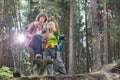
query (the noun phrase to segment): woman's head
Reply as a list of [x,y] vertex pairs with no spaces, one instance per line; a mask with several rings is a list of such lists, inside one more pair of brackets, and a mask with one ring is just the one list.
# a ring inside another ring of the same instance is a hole
[[55,23],[53,21],[49,21],[51,22],[48,22],[47,26],[47,30],[50,31],[48,32],[55,31]]
[[40,12],[36,18],[36,21],[45,23],[47,20],[48,19],[46,14],[42,12],[41,13]]

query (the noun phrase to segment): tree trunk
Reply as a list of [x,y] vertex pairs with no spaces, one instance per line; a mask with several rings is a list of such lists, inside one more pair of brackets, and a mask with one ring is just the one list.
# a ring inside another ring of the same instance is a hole
[[74,26],[75,28],[74,23],[74,6],[75,2],[74,4],[75,0],[70,0],[70,20],[69,33],[69,74],[73,75],[74,74],[76,73],[76,59],[75,61],[76,57],[75,59],[76,55],[75,57],[76,53],[75,55],[74,44]]
[[92,31],[93,37],[92,35],[93,39],[92,37],[93,41],[92,42],[93,48],[93,63],[94,61],[93,67],[94,65],[93,69],[99,68],[101,65],[101,59],[100,46],[100,40],[99,29],[98,24],[97,11],[97,0],[92,0],[90,1],[91,9],[92,20],[92,24],[93,28],[92,26]]
[[63,62],[64,60],[65,64],[65,66],[67,73],[69,70],[69,55],[68,57],[69,53],[69,43],[68,45],[69,41],[69,38],[68,40],[69,36],[69,19],[70,21],[69,12],[70,14],[69,6],[69,2],[65,3],[67,2],[64,0],[62,0],[62,5],[63,3],[62,7],[62,11],[63,15],[61,19],[61,23],[62,23],[60,26],[61,33],[65,34],[65,38],[66,38],[62,43],[62,48],[61,55],[64,56]]
[[10,30],[11,29],[9,25],[9,31],[8,30],[9,35],[8,46],[6,47],[8,47],[9,59],[8,57],[9,61],[9,67],[13,70],[14,69],[13,62],[13,57],[12,50],[10,44],[11,46],[11,39],[10,39],[12,35],[11,31]]
[[19,31],[22,31],[21,24],[21,20],[20,7],[20,0],[18,0],[18,13],[19,23],[18,21],[19,25],[18,24],[19,27]]
[[104,0],[104,5],[103,16],[103,20],[104,30],[105,28],[104,33],[104,49],[103,60],[106,65],[108,62],[108,33],[106,32],[107,28],[107,18],[106,5],[106,0]]
[[[87,62],[86,60],[87,64],[87,71],[89,74],[90,61],[91,63],[90,58],[89,48],[88,37],[88,23],[87,16],[88,18],[87,14],[87,10],[85,10],[85,25],[86,37],[86,52],[87,56],[86,54]],[[87,8],[87,0],[85,0],[85,5]]]
[[2,14],[1,18],[2,28],[1,33],[2,41],[1,45],[0,58],[0,68],[2,65],[2,56],[4,44],[4,32],[3,34],[5,24],[3,23],[5,23],[4,20],[4,15],[5,11],[4,13],[4,8],[5,4],[4,6],[5,1],[3,0],[2,1],[2,11],[1,9]]
[[30,0],[30,24],[32,21],[32,0]]

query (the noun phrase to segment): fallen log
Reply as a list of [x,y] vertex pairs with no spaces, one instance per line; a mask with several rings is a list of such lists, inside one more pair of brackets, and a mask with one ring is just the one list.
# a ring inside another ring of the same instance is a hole
[[63,76],[42,76],[44,75],[36,76],[26,76],[18,78],[10,78],[5,80],[120,80],[120,74],[114,72],[114,71],[117,67],[117,65],[115,64],[108,64],[110,65],[105,65],[98,69],[93,72],[84,74],[69,75]]

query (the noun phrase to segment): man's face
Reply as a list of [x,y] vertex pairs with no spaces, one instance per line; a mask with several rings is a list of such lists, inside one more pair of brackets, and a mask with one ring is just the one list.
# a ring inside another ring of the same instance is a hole
[[41,23],[44,23],[45,19],[42,15],[39,19],[40,24]]

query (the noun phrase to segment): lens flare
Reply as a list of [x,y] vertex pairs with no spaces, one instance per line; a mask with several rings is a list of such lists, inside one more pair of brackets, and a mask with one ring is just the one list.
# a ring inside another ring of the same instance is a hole
[[20,41],[21,43],[25,41],[25,36],[22,34],[18,34],[18,38],[17,38],[19,43]]

